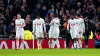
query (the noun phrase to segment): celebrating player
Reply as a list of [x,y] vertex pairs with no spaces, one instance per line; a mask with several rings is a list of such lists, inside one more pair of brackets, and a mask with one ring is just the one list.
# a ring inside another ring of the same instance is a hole
[[42,44],[44,36],[44,31],[46,34],[46,30],[45,23],[44,19],[40,18],[40,15],[38,14],[36,19],[34,20],[33,21],[33,32],[36,36],[37,39],[37,43],[38,49],[42,49]]
[[76,15],[76,22],[78,29],[77,33],[78,31],[77,36],[77,47],[81,49],[82,47],[82,43],[81,38],[85,30],[84,20],[81,18],[80,19],[80,14],[78,12]]
[[22,49],[24,49],[24,28],[26,24],[25,23],[24,19],[22,19],[20,14],[17,14],[17,19],[15,20],[16,30],[16,50],[19,49],[19,40],[21,37],[22,42],[23,46],[22,44]]
[[72,42],[73,43],[72,46],[75,50],[76,46],[76,42],[77,30],[76,21],[74,15],[71,15],[72,18],[68,20],[68,25],[67,29],[70,33],[71,34]]
[[49,48],[54,48],[55,44],[57,45],[57,48],[60,48],[59,40],[58,39],[60,31],[59,29],[60,23],[59,19],[53,16],[55,15],[52,13],[50,15],[52,19],[50,23],[49,38]]

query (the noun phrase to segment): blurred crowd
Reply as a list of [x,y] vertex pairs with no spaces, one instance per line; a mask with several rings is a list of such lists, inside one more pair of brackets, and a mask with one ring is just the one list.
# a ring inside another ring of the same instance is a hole
[[47,31],[49,30],[49,24],[51,20],[50,15],[48,14],[53,13],[54,13],[56,17],[59,17],[61,25],[60,30],[61,30],[61,34],[59,34],[63,36],[65,34],[63,34],[66,29],[67,25],[65,25],[70,17],[71,14],[74,13],[80,13],[82,18],[84,19],[85,24],[85,28],[86,28],[84,36],[87,36],[88,37],[91,31],[94,33],[100,28],[100,0],[0,0],[0,35],[14,35],[15,33],[15,22],[17,13],[20,13],[23,19],[25,19],[26,25],[25,30],[29,30],[32,31],[32,19],[33,21],[36,17],[36,14],[39,13],[42,18],[45,19]]

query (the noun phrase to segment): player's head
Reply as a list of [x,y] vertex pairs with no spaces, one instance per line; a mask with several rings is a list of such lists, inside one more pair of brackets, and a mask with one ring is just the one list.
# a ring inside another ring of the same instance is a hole
[[38,12],[37,17],[39,20],[40,18],[40,14]]
[[50,17],[53,18],[54,17],[54,13],[50,13]]
[[81,16],[80,13],[77,13],[76,15],[76,19],[77,19]]
[[18,13],[17,16],[18,20],[19,19],[21,18],[21,14]]
[[75,18],[75,14],[72,14],[71,17],[71,19],[74,19]]

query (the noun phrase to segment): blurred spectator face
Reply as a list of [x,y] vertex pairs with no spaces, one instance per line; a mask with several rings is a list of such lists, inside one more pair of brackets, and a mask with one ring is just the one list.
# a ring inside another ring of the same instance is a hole
[[11,22],[11,25],[14,26],[14,22]]
[[40,4],[39,4],[35,7],[40,8],[41,8]]
[[48,17],[45,17],[45,21],[48,21]]
[[65,8],[61,7],[61,11],[64,11],[64,9]]
[[24,5],[23,7],[22,5],[21,10],[25,10]]
[[98,11],[100,11],[100,7],[98,7]]
[[1,17],[4,17],[4,14],[1,14]]
[[28,15],[25,17],[30,19],[30,15]]
[[46,6],[43,6],[43,10],[47,10]]
[[27,15],[26,18],[26,24],[29,24],[31,20],[30,19],[30,15]]
[[54,9],[54,5],[51,5],[51,9]]
[[98,18],[97,19],[96,17],[95,22],[98,22]]
[[17,14],[17,18],[20,19],[21,17],[21,15],[19,14]]
[[79,3],[78,1],[77,6],[80,7],[81,5],[80,1]]
[[88,22],[87,16],[85,19],[85,22]]
[[67,15],[64,15],[64,21],[68,20],[67,19]]
[[85,4],[87,1],[88,0],[84,0]]
[[95,25],[98,29],[99,25],[97,22]]
[[8,15],[9,11],[7,8],[5,11]]
[[30,18],[28,17],[26,17],[26,21],[30,21]]
[[63,1],[67,3],[68,1],[69,0],[65,0]]
[[66,10],[66,14],[69,14],[69,10]]
[[10,5],[10,9],[13,9],[13,5]]
[[63,15],[63,11],[59,11],[61,12],[58,14]]

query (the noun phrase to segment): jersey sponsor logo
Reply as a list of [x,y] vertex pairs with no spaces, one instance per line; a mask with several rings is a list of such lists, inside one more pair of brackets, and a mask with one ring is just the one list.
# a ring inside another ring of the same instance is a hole
[[21,24],[17,24],[17,26],[21,26]]
[[37,25],[41,25],[41,23],[37,23]]
[[71,26],[74,26],[76,24],[71,24]]

